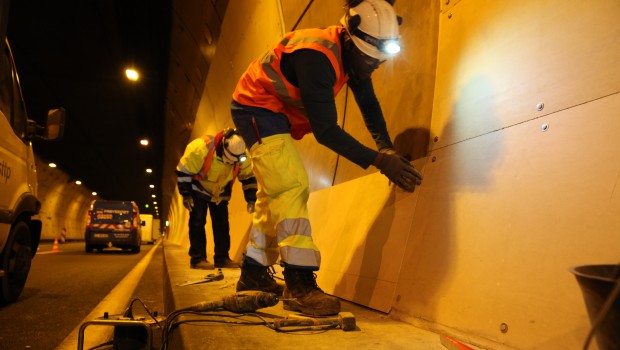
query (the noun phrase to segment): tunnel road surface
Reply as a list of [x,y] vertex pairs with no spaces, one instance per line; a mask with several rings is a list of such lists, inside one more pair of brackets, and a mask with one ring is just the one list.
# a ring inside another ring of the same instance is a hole
[[[71,342],[77,343],[76,331],[96,307],[103,305],[123,305],[125,309],[132,298],[139,298],[152,311],[163,312],[162,272],[163,258],[161,245],[142,245],[141,253],[135,254],[115,248],[106,249],[101,253],[86,253],[82,241],[59,244],[56,252],[52,242],[42,243],[33,261],[29,277],[21,296],[16,303],[0,306],[0,348],[6,350],[41,349],[63,349]],[[109,300],[109,294],[149,253],[152,249],[156,249],[151,256],[139,282],[129,296],[124,296],[122,300]],[[109,310],[110,315],[119,313],[123,310]],[[87,329],[84,335],[99,331]]]

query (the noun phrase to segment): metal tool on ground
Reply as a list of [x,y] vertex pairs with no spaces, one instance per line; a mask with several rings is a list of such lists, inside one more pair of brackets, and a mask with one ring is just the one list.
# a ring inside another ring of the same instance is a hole
[[222,271],[220,267],[217,272],[218,273],[212,273],[207,275],[203,278],[198,280],[188,281],[181,283],[177,284],[177,286],[183,286],[197,284],[210,282],[222,280],[224,279],[224,276]]
[[312,318],[308,317],[301,317],[297,315],[288,315],[286,318],[274,320],[274,329],[278,331],[285,331],[300,330],[318,328],[324,329],[327,328],[340,328],[344,331],[352,331],[356,329],[356,322],[353,313],[349,312],[340,312],[337,317]]
[[276,305],[279,302],[279,298],[276,294],[272,293],[256,291],[245,291],[243,292],[239,292],[216,301],[209,301],[201,302],[180,310],[179,311],[185,310],[198,311],[196,312],[207,311],[225,310],[237,313],[242,313],[253,312],[259,309]]

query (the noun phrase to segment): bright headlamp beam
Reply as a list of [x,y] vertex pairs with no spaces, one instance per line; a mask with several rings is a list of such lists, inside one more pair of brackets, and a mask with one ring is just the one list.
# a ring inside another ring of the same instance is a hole
[[397,41],[393,40],[386,42],[384,45],[383,51],[388,54],[395,54],[399,52],[401,48],[399,43]]

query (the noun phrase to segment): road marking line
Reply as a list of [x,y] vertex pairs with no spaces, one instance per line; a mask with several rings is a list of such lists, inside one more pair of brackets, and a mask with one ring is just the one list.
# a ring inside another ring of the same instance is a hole
[[[104,312],[108,312],[111,315],[123,313],[128,305],[128,303],[141,278],[149,264],[156,249],[160,245],[161,241],[160,239],[147,254],[142,259],[114,288],[109,294],[105,296],[102,300],[91,312],[63,341],[55,350],[77,350],[79,331],[81,325],[86,322],[103,316]],[[84,336],[84,349],[88,349],[106,342],[112,339],[114,327],[93,325],[85,329]]]
[[36,255],[41,255],[54,254],[62,252],[60,250],[58,251],[49,251],[37,252]]

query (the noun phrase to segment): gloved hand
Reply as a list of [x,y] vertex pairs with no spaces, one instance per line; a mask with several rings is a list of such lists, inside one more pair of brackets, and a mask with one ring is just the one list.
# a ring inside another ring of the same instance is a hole
[[247,212],[251,214],[252,213],[254,213],[255,209],[255,202],[248,202],[247,205]]
[[397,154],[397,153],[394,149],[388,148],[381,148],[383,149],[379,150],[380,153],[391,154]]
[[382,174],[386,175],[390,181],[394,182],[398,186],[406,191],[413,192],[416,185],[420,185],[422,180],[422,175],[411,165],[407,159],[395,153],[391,154],[387,152],[381,152],[375,161],[374,165],[379,169]]
[[194,206],[194,202],[192,197],[190,196],[184,196],[183,199],[183,203],[184,207],[188,209],[191,212]]

